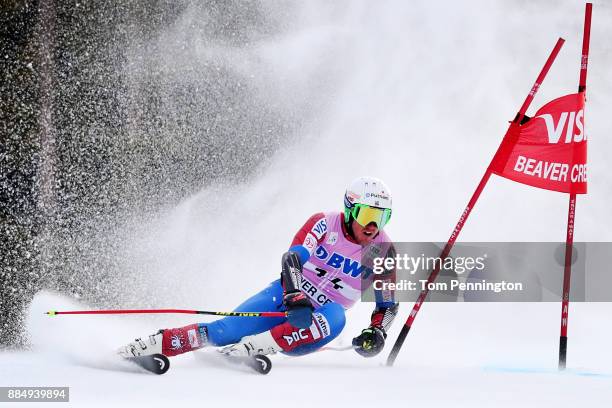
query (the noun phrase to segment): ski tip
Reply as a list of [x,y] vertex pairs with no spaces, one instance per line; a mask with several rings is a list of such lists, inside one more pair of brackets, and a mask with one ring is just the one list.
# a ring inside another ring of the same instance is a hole
[[153,359],[157,365],[157,369],[154,372],[159,375],[166,373],[169,370],[170,366],[170,362],[168,358],[164,355],[162,354],[155,354],[154,356],[153,354]]
[[165,373],[169,370],[170,366],[170,361],[165,355],[161,354],[153,354],[151,355],[140,356],[134,357],[127,357],[126,359],[133,362],[144,369],[154,374],[161,375]]
[[57,314],[57,312],[52,310],[51,311],[47,311],[45,314],[49,316],[56,316]]
[[252,355],[248,356],[234,355],[224,353],[219,349],[219,354],[228,362],[232,364],[245,366],[254,371],[260,374],[268,374],[271,370],[272,366],[272,362],[267,356],[260,354]]
[[272,365],[272,364],[269,358],[264,355],[260,355],[258,354],[253,357],[254,362],[254,366],[253,368],[258,372],[265,375],[269,373],[271,371]]

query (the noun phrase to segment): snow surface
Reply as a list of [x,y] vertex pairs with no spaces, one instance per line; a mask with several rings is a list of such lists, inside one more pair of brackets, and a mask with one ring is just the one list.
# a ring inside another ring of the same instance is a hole
[[[314,212],[341,208],[344,186],[357,175],[368,174],[383,178],[394,192],[394,217],[387,230],[398,241],[446,241],[504,132],[558,36],[568,40],[531,108],[531,112],[550,99],[576,90],[584,3],[577,1],[553,2],[392,2],[372,9],[370,2],[312,2],[299,2],[284,36],[252,44],[234,68],[248,72],[256,63],[267,72],[256,77],[268,97],[290,105],[293,98],[303,98],[314,112],[312,123],[295,142],[280,150],[251,182],[235,186],[214,185],[190,197],[170,213],[138,226],[123,261],[142,265],[142,275],[126,283],[159,298],[159,307],[229,309],[277,277],[280,256],[298,227]],[[71,386],[70,406],[206,406],[221,403],[228,406],[378,406],[389,403],[431,407],[612,407],[612,354],[609,347],[611,303],[579,303],[571,305],[567,372],[556,372],[560,310],[557,303],[522,304],[425,303],[393,368],[383,367],[389,348],[373,359],[364,359],[352,352],[325,351],[298,358],[273,357],[274,368],[267,377],[227,367],[205,352],[172,358],[172,369],[164,376],[145,375],[113,357],[113,349],[141,335],[194,322],[191,316],[44,316],[44,310],[87,308],[63,296],[42,292],[31,303],[27,325],[32,342],[31,351],[0,353],[0,385],[29,386]],[[589,136],[589,194],[577,200],[576,241],[612,241],[611,183],[609,157],[612,146],[609,120],[612,12],[609,2],[594,2],[586,125]],[[564,239],[567,196],[524,186],[492,177],[459,240],[465,241],[560,241]],[[360,304],[348,312],[348,326],[334,345],[345,345],[367,324],[372,305]],[[412,305],[404,304],[388,339],[392,344]],[[320,99],[326,100],[324,111],[315,111]]]
[[[151,333],[160,326],[154,321],[144,322],[141,317],[45,316],[44,312],[52,308],[76,309],[83,306],[55,294],[41,293],[36,298],[29,311],[28,327],[33,339],[34,352],[3,352],[0,359],[3,386],[70,386],[70,406],[165,406],[186,403],[191,404],[264,407],[309,406],[374,406],[391,403],[426,406],[571,407],[609,407],[612,402],[612,356],[609,351],[610,328],[606,324],[612,311],[611,304],[572,304],[569,346],[569,369],[563,373],[556,371],[559,306],[553,303],[495,304],[458,303],[452,304],[431,303],[425,306],[393,368],[383,366],[387,352],[367,360],[350,351],[324,351],[297,358],[273,356],[273,370],[266,376],[223,364],[209,352],[190,353],[171,359],[171,370],[162,377],[146,373],[113,357],[113,349],[120,343],[130,341],[134,335]],[[361,304],[356,311],[351,311],[347,328],[335,346],[347,344],[363,325],[363,317],[370,309]],[[399,330],[398,323],[388,336],[394,340]]]

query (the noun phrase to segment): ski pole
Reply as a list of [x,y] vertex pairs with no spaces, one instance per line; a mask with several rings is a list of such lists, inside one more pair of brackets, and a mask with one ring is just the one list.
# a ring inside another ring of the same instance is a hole
[[319,349],[318,351],[344,351],[353,350],[357,347],[350,345],[346,346],[340,346],[336,347],[332,346],[325,346]]
[[211,311],[177,309],[176,309],[115,309],[111,310],[91,310],[69,311],[49,311],[44,314],[51,316],[62,315],[105,314],[193,314],[237,317],[286,317],[287,313],[285,312],[233,312]]
[[[422,290],[399,334],[387,359],[387,366],[392,366],[408,334],[417,315],[429,292],[429,285],[435,281],[440,271],[439,264],[432,271],[429,276],[424,290]],[[493,161],[489,165],[455,227],[440,256],[441,264],[447,258],[470,214],[486,185],[492,173],[491,169]],[[561,38],[559,38],[549,56],[530,91],[518,112],[515,118],[510,124],[508,131],[514,126],[520,124],[527,110],[562,46],[565,40]],[[501,144],[494,158],[501,153],[502,144]]]

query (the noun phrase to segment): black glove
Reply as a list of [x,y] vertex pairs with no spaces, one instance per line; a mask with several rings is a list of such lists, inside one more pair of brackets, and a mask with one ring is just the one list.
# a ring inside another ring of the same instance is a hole
[[300,291],[302,280],[302,267],[299,256],[294,251],[289,251],[282,255],[281,268],[282,266],[281,275],[281,281],[284,291],[288,294],[293,292]]
[[290,324],[295,327],[304,329],[309,327],[312,323],[312,315],[313,307],[310,301],[304,293],[300,291],[294,291],[285,294],[283,298],[283,302],[287,310],[287,319]]
[[385,344],[386,334],[380,327],[371,326],[362,331],[361,334],[353,339],[352,344],[357,353],[364,357],[373,357],[381,352]]

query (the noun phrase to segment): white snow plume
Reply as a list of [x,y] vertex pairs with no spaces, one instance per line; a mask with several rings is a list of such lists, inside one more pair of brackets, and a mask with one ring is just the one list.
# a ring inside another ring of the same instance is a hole
[[[384,178],[394,194],[394,216],[387,229],[394,240],[445,242],[506,130],[507,125],[526,96],[558,36],[568,40],[529,112],[551,99],[576,90],[582,37],[583,4],[578,2],[507,4],[476,2],[439,4],[397,1],[372,7],[368,2],[305,2],[288,9],[286,31],[250,46],[247,60],[235,68],[248,70],[249,61],[258,63],[257,77],[265,94],[282,96],[289,106],[298,99],[311,108],[312,119],[299,135],[299,140],[281,149],[257,175],[243,184],[215,184],[187,199],[167,217],[148,226],[133,246],[139,250],[133,261],[148,265],[147,279],[161,282],[165,294],[183,303],[230,307],[278,276],[280,254],[287,248],[294,233],[309,215],[320,210],[341,210],[343,189],[352,178],[366,174]],[[568,197],[492,177],[465,227],[460,241],[564,241]],[[612,12],[606,4],[595,3],[593,21],[586,124],[590,140],[590,192],[579,198],[575,240],[610,241],[612,216],[606,207],[612,195],[606,152],[611,146],[606,111],[610,80],[604,74],[612,59],[605,37],[610,30]],[[326,101],[324,108],[316,109],[318,99]],[[322,78],[311,88],[311,78]]]
[[156,326],[141,318],[94,315],[62,315],[50,316],[45,313],[49,311],[92,310],[88,306],[75,301],[65,296],[49,292],[40,292],[34,298],[29,308],[26,324],[31,340],[31,350],[52,364],[62,365],[67,364],[107,370],[118,369],[137,371],[131,365],[124,362],[115,354],[118,347],[131,341],[136,337],[153,333]]

